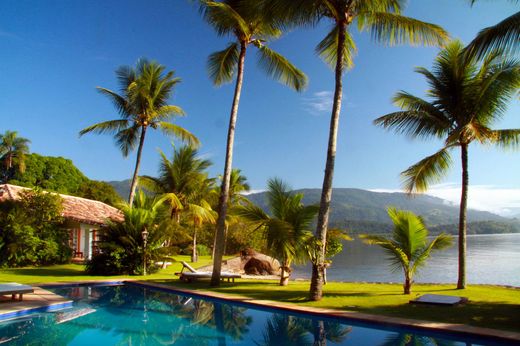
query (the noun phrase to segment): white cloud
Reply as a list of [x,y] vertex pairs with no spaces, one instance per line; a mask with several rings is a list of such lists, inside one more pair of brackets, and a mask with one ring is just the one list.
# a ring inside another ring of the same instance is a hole
[[[520,188],[511,188],[489,185],[470,185],[468,192],[468,207],[474,209],[488,211],[507,217],[516,216],[520,216]],[[433,196],[441,198],[449,202],[453,205],[458,206],[460,202],[461,190],[460,184],[449,183],[432,186],[427,192],[427,194]],[[371,191],[378,192],[402,192],[401,190],[391,189],[371,189]]]
[[303,101],[305,108],[308,112],[314,115],[319,115],[330,112],[332,108],[333,100],[333,93],[330,91],[320,91],[312,94],[312,96],[304,98]]
[[267,190],[263,189],[253,189],[248,191],[242,192],[242,195],[248,195],[258,193],[264,192]]

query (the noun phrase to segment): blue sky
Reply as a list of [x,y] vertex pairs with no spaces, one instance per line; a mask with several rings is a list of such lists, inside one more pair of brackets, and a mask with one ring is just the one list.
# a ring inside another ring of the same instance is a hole
[[[215,88],[206,75],[206,59],[210,53],[223,48],[229,39],[217,37],[210,27],[202,21],[195,7],[185,0],[113,1],[39,1],[5,0],[0,11],[0,131],[15,130],[32,141],[31,150],[40,154],[70,158],[89,178],[101,180],[122,180],[130,177],[134,166],[134,154],[124,160],[110,136],[89,135],[79,138],[78,131],[90,124],[119,117],[110,102],[94,90],[97,85],[117,90],[114,72],[119,65],[132,65],[141,57],[157,60],[182,78],[171,101],[185,110],[188,116],[175,122],[195,133],[202,142],[201,153],[213,161],[212,175],[220,174],[223,168],[226,132],[233,85]],[[332,71],[314,54],[314,47],[326,33],[328,24],[317,28],[291,31],[270,46],[285,55],[309,76],[309,87],[304,93],[297,93],[266,77],[256,66],[256,55],[251,49],[247,57],[244,84],[237,127],[234,167],[241,168],[254,189],[263,189],[268,177],[279,176],[296,188],[320,187],[322,182],[330,113],[330,98],[334,83]],[[334,186],[394,190],[400,187],[399,172],[441,147],[439,142],[412,141],[372,126],[372,119],[397,109],[391,104],[391,97],[400,89],[422,96],[427,88],[423,78],[412,70],[417,66],[430,67],[437,48],[384,47],[372,42],[366,33],[354,34],[359,50],[354,69],[344,76],[344,106],[340,126]],[[442,25],[454,37],[468,43],[480,29],[493,24],[517,11],[517,5],[505,0],[481,1],[471,9],[466,0],[411,0],[404,14]],[[474,145],[470,150],[470,183],[483,189],[519,190],[519,152],[506,152]],[[159,133],[149,133],[145,146],[141,174],[155,175],[158,167],[158,148],[171,154],[170,140]],[[497,128],[520,128],[520,104],[514,100],[507,115]],[[456,163],[444,183],[459,184],[460,166]],[[459,153],[454,151],[454,160],[458,161]]]

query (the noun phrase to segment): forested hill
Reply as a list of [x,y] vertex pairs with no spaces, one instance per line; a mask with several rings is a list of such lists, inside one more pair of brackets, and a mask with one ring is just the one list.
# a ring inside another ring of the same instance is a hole
[[[459,208],[451,205],[445,200],[427,195],[421,195],[411,198],[403,193],[388,193],[374,192],[360,189],[336,188],[333,192],[331,207],[330,226],[343,229],[347,229],[352,233],[377,233],[391,231],[392,227],[386,211],[388,206],[394,206],[401,209],[410,210],[423,217],[430,230],[435,233],[443,231],[451,233],[457,233],[458,216]],[[520,232],[520,222],[488,212],[469,209],[468,214],[468,234],[501,233],[507,233]],[[320,197],[320,189],[304,189],[294,191],[304,194],[303,204],[318,204]],[[108,182],[125,200],[129,192],[130,180]],[[252,202],[267,210],[266,193],[254,193],[247,196]]]
[[[453,233],[457,228],[459,209],[442,199],[422,194],[412,198],[403,193],[388,193],[374,192],[360,189],[336,188],[333,192],[331,207],[330,223],[331,227],[346,228],[355,233],[364,233],[385,232],[391,229],[390,222],[386,210],[389,205],[401,209],[410,210],[417,214],[422,216],[428,226],[434,231],[445,231]],[[499,233],[520,232],[520,224],[516,221],[488,212],[469,209],[468,213],[469,229],[468,233]],[[320,199],[320,189],[304,189],[294,191],[304,194],[303,204],[318,204]],[[262,192],[246,196],[253,202],[266,210],[266,194]]]

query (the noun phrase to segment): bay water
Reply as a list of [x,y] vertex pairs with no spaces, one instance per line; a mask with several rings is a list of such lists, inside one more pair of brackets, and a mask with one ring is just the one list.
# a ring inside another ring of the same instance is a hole
[[[467,284],[491,284],[515,286],[520,287],[520,233],[512,234],[471,235],[467,236]],[[378,246],[365,244],[357,237],[352,241],[344,242],[343,251],[334,257],[332,265],[327,271],[327,280],[332,281],[359,282],[403,282],[403,275],[402,270],[392,271],[389,264],[388,255]],[[453,236],[455,241],[452,247],[434,253],[424,267],[420,269],[414,280],[415,282],[430,283],[457,283],[458,255],[457,237]],[[309,278],[311,271],[310,265],[295,266],[292,276],[294,278]]]

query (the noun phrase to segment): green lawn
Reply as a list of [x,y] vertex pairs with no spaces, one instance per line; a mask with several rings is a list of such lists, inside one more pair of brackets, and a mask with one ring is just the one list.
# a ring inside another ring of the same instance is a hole
[[4,269],[0,270],[0,282],[15,282],[27,284],[47,283],[52,282],[79,281],[99,280],[108,279],[144,279],[149,280],[160,279],[165,280],[177,278],[174,274],[182,269],[182,265],[179,261],[185,261],[196,268],[202,267],[212,263],[210,256],[200,256],[198,263],[190,263],[190,256],[175,256],[177,261],[165,269],[161,270],[157,273],[149,275],[145,277],[139,276],[97,276],[87,275],[84,270],[84,265],[74,264],[57,265],[45,267],[34,267],[22,268]]
[[[520,331],[520,290],[495,286],[481,285],[470,286],[464,290],[456,290],[454,285],[414,285],[411,296],[402,295],[402,286],[398,284],[336,283],[330,282],[325,286],[324,297],[320,302],[311,302],[307,300],[309,283],[304,281],[290,282],[288,287],[279,287],[275,281],[255,280],[238,280],[235,284],[225,283],[219,288],[210,288],[207,281],[188,284],[179,281],[173,274],[181,269],[181,264],[177,262],[168,268],[145,278],[152,281],[186,289],[207,290],[259,299],[274,300],[301,305],[355,311],[383,315],[461,324],[514,331]],[[32,284],[50,282],[75,281],[83,281],[101,279],[123,279],[127,278],[144,279],[139,276],[120,276],[106,277],[85,275],[83,266],[71,264],[48,267],[0,270],[0,282],[16,282]],[[411,305],[407,302],[417,295],[426,293],[456,295],[468,297],[471,301],[464,306],[452,307],[418,306]],[[201,267],[211,262],[210,257],[202,257],[194,267]],[[178,260],[189,260],[188,256],[178,256]]]

